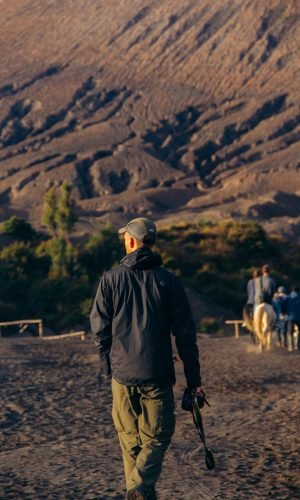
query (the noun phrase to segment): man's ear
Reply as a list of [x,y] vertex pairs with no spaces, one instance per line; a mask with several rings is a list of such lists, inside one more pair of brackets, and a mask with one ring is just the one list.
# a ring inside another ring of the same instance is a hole
[[135,242],[134,238],[130,237],[130,248],[134,248],[135,244]]

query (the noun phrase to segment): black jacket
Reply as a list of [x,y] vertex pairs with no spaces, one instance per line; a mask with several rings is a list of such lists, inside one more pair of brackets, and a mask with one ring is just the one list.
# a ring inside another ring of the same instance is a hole
[[146,247],[142,247],[124,257],[118,267],[102,275],[90,317],[92,330],[96,337],[96,344],[99,349],[101,359],[105,362],[107,373],[111,373],[114,379],[125,385],[170,385],[175,383],[175,375],[170,333],[174,334],[177,350],[183,362],[188,387],[201,386],[199,358],[196,340],[196,331],[189,304],[184,289],[176,277],[161,266],[162,262],[161,257]]

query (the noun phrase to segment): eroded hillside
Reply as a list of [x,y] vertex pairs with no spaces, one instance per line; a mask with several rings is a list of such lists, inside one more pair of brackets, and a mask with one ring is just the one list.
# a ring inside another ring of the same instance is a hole
[[298,1],[222,0],[185,0],[178,2],[171,0],[116,0],[109,2],[102,0],[54,0],[46,5],[40,0],[11,0],[0,4],[0,214],[2,219],[13,212],[28,216],[34,221],[39,221],[44,192],[52,185],[58,185],[66,178],[73,184],[80,217],[78,231],[87,232],[103,219],[118,224],[137,214],[147,215],[159,220],[194,220],[200,218],[241,217],[259,219],[270,230],[299,235],[300,205],[299,145],[300,137],[300,5]]

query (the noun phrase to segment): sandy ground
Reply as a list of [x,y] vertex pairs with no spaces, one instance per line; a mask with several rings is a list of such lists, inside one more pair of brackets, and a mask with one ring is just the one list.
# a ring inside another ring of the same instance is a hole
[[[46,341],[27,337],[22,339],[1,338],[1,457],[1,499],[122,499],[125,495],[121,456],[110,413],[111,401],[109,380],[97,381],[98,357],[91,339]],[[300,352],[290,353],[272,347],[272,352],[259,354],[246,336],[239,338],[210,338],[203,336],[199,338],[204,384],[211,407],[202,411],[209,446],[214,452],[217,466],[211,473],[205,469],[203,450],[191,421],[190,415],[180,410],[180,400],[184,383],[181,363],[177,363],[178,380],[175,391],[177,403],[177,423],[176,432],[166,458],[162,475],[157,486],[159,500],[184,499],[228,499],[232,500],[276,498],[281,500],[300,498],[299,447],[300,374],[299,369]]]

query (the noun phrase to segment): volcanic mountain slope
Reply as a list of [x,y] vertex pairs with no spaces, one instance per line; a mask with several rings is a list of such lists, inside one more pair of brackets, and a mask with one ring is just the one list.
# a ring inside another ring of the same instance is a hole
[[113,0],[54,0],[45,3],[41,0],[12,0],[0,2],[0,215],[2,219],[15,211],[37,222],[40,217],[44,192],[52,185],[58,186],[65,178],[72,183],[80,217],[79,230],[87,232],[104,219],[118,224],[137,214],[169,221],[227,217],[253,218],[263,222],[267,228],[299,236],[300,206],[300,4],[298,0],[214,0],[164,0]]

